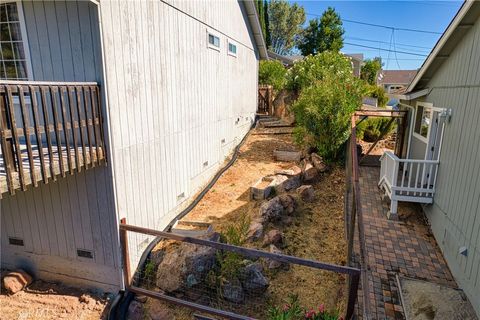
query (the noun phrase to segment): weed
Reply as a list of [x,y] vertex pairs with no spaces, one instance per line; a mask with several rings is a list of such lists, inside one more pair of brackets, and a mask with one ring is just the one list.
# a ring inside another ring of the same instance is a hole
[[306,319],[317,320],[342,320],[344,317],[339,317],[337,312],[330,312],[326,310],[323,304],[319,306],[318,310],[314,310],[312,309],[308,310],[300,305],[297,295],[290,295],[287,300],[285,304],[281,307],[275,306],[271,306],[268,310],[267,314],[269,320],[302,320]]

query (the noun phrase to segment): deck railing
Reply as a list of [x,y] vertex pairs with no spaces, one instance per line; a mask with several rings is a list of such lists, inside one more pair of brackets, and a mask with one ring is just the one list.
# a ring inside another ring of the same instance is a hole
[[401,159],[390,151],[386,151],[380,159],[381,163],[379,186],[383,188],[392,201],[391,213],[396,214],[396,201],[405,201],[425,203],[432,203],[435,190],[436,179],[439,161],[437,160]]
[[102,122],[102,112],[99,86],[93,82],[46,82],[24,81],[0,81],[0,132],[1,150],[0,195],[7,191],[13,195],[16,189],[26,190],[28,185],[37,186],[39,181],[46,183],[50,180],[56,180],[58,175],[62,176],[100,165],[105,159],[104,136]]

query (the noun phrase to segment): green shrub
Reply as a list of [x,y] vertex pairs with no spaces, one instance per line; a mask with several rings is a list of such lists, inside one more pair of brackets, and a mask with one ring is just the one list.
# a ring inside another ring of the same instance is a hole
[[285,67],[283,66],[281,62],[274,60],[262,60],[259,64],[259,84],[268,85],[272,85],[275,91],[278,91],[283,89],[285,85],[286,81],[286,75],[287,71]]
[[368,97],[376,98],[378,102],[378,106],[384,109],[389,100],[389,98],[387,94],[383,88],[379,86],[375,85],[368,85],[366,88],[366,93]]
[[394,130],[395,126],[395,122],[392,122],[389,126],[389,122],[392,120],[389,118],[368,118],[360,123],[357,127],[356,134],[357,138],[361,139],[368,142],[373,142],[377,140],[385,129],[387,129],[386,137]]
[[316,55],[309,55],[302,60],[295,63],[292,68],[288,71],[287,78],[287,88],[299,92],[323,80],[327,76],[334,76],[339,81],[353,76],[351,61],[342,54],[335,52],[326,51]]
[[348,138],[350,132],[351,122],[351,117],[355,111],[361,104],[364,91],[363,82],[356,78],[351,73],[349,77],[343,74],[339,75],[338,72],[325,72],[323,79],[314,85],[303,90],[293,108],[295,114],[297,125],[295,129],[295,138],[297,143],[305,147],[316,147],[319,153],[325,160],[330,161],[336,160],[340,155],[341,146]]

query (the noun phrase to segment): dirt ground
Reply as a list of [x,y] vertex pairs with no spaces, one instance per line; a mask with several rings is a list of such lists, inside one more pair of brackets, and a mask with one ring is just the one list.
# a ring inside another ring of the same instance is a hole
[[21,320],[36,319],[74,319],[83,320],[106,319],[109,308],[109,300],[99,295],[92,293],[87,293],[83,290],[68,287],[58,284],[37,280],[24,290],[12,295],[5,294],[5,290],[2,288],[0,296],[0,320],[8,320],[17,319]]
[[[277,162],[273,157],[273,150],[279,148],[293,150],[295,146],[291,134],[273,135],[258,134],[251,134],[241,148],[239,157],[232,167],[227,170],[197,206],[183,219],[191,221],[203,221],[212,223],[215,231],[222,232],[227,226],[238,221],[245,215],[250,216],[257,213],[262,201],[251,201],[249,197],[250,187],[263,176],[273,174],[276,169],[288,169],[295,163],[289,162]],[[294,215],[294,223],[288,227],[274,226],[284,233],[287,245],[284,250],[285,254],[334,264],[345,265],[346,251],[346,242],[344,236],[344,202],[345,174],[344,169],[334,165],[330,172],[321,175],[317,182],[313,184],[315,191],[315,200],[311,204],[298,201],[299,206]],[[269,305],[282,306],[290,293],[298,294],[300,301],[305,307],[316,308],[323,302],[327,308],[343,311],[345,307],[346,287],[346,278],[342,275],[313,269],[301,266],[291,266],[289,270],[268,274],[270,285],[268,289]],[[148,313],[155,313],[154,310],[167,309],[171,319],[189,319],[191,313],[150,299],[146,304]],[[266,310],[267,304],[248,306],[248,301],[245,307]],[[262,249],[261,242],[248,245]],[[294,191],[289,193],[295,195]]]

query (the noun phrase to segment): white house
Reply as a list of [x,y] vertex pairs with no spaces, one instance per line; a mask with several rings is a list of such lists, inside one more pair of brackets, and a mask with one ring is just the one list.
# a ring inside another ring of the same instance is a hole
[[[256,109],[258,60],[268,56],[253,1],[173,1],[23,1],[1,2],[0,127],[2,152],[0,158],[1,268],[24,268],[40,278],[59,280],[73,284],[116,290],[122,286],[118,223],[123,216],[134,225],[163,229],[222,165],[225,158],[241,140],[253,123]],[[145,236],[129,239],[131,256],[138,257],[151,239]]]

